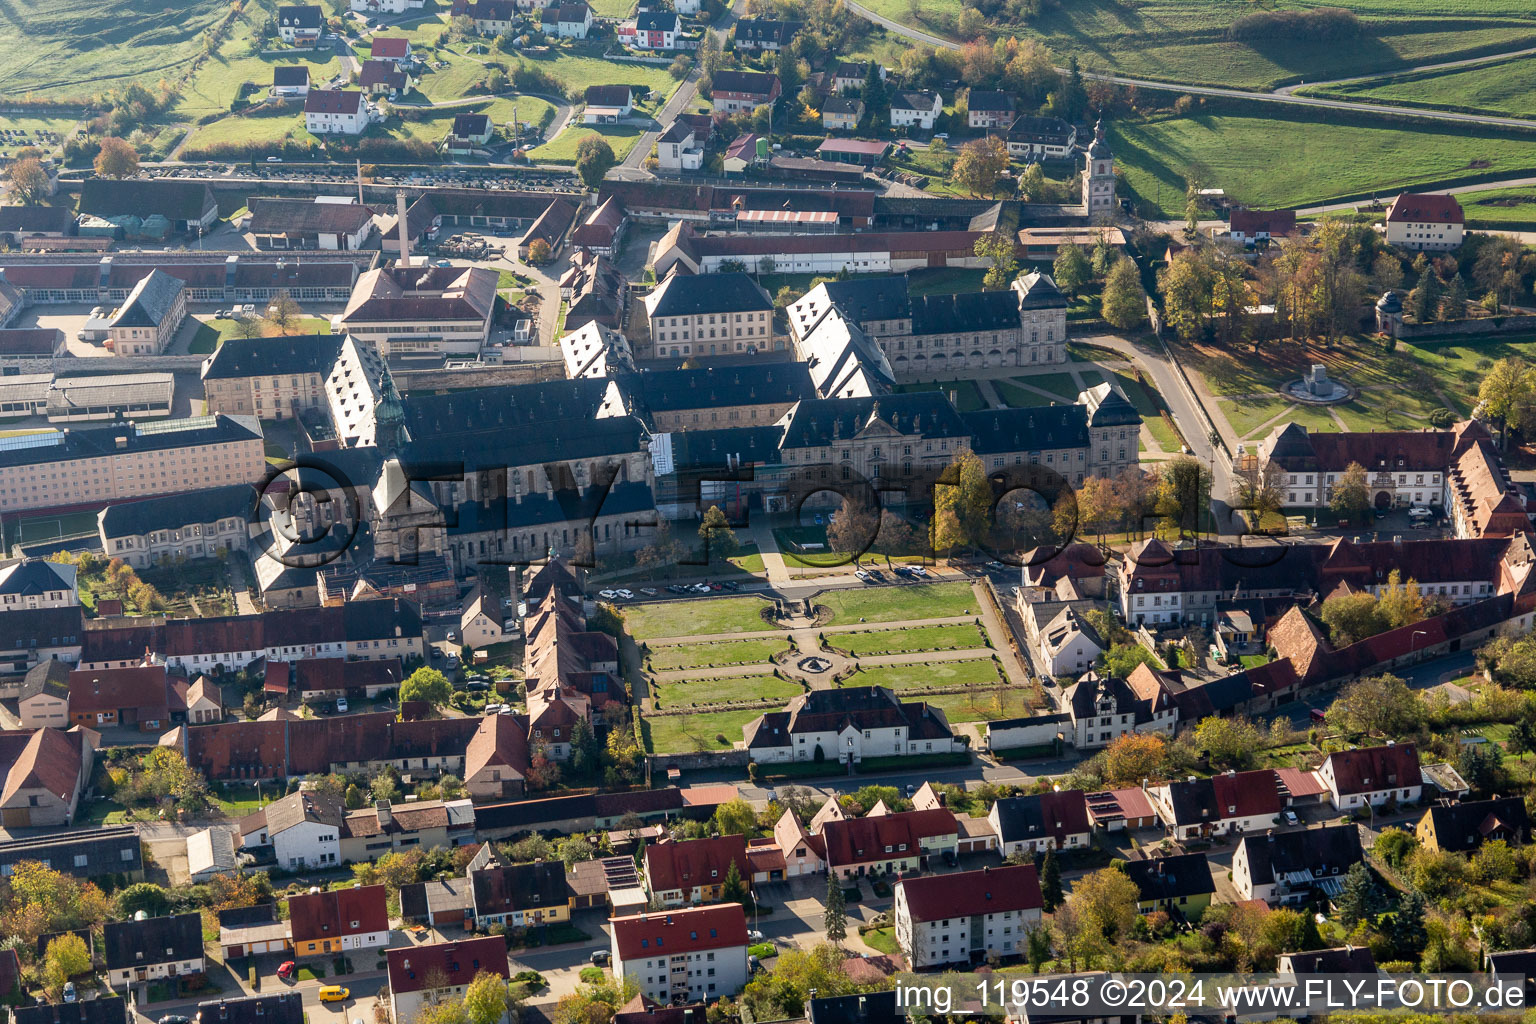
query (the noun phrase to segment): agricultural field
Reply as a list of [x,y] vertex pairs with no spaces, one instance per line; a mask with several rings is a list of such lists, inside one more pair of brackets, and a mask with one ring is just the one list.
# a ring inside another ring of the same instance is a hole
[[1302,90],[1308,94],[1393,104],[1416,105],[1447,109],[1476,110],[1512,116],[1529,116],[1530,98],[1536,91],[1536,64],[1527,57],[1450,70],[1407,74]]
[[[1111,0],[1087,0],[1048,8],[1016,34],[1040,37],[1062,58],[1076,54],[1086,70],[1108,71],[1160,80],[1260,89],[1296,81],[1319,81],[1387,71],[1491,51],[1518,49],[1536,37],[1528,12],[1512,0],[1413,0],[1398,6],[1379,0],[1346,0],[1339,4],[1364,18],[1370,35],[1360,42],[1312,41],[1278,38],[1249,42],[1228,40],[1225,28],[1254,7],[1240,0],[1153,0],[1131,5]],[[964,0],[871,0],[865,5],[880,15],[941,35],[952,34]]]
[[[1492,174],[1516,174],[1536,171],[1536,139],[1510,137],[1452,126],[1378,127],[1295,118],[1219,115],[1200,115],[1114,123],[1110,135],[1124,183],[1140,197],[1143,210],[1162,211],[1160,216],[1182,216],[1185,175],[1194,167],[1215,187],[1223,187],[1234,201],[1261,208],[1303,207],[1338,199]],[[1285,146],[1275,146],[1277,137],[1288,140]]]
[[202,34],[225,18],[230,8],[221,0],[191,0],[173,5],[136,0],[19,0],[0,9],[0,52],[10,56],[0,57],[0,95],[14,97],[86,98],[135,81],[152,86],[160,79],[176,79],[202,50]]

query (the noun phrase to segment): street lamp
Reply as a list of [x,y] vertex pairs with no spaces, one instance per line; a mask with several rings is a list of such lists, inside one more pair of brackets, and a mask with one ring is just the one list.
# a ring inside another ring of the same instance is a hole
[[1411,634],[1410,643],[1410,661],[1414,661],[1413,656],[1417,639],[1420,636],[1427,636],[1427,631],[1421,630],[1416,630]]

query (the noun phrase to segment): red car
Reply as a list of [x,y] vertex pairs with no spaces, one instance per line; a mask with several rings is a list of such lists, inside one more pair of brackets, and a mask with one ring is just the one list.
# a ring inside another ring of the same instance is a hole
[[278,977],[282,979],[289,979],[295,974],[295,962],[290,960],[282,963],[279,967],[277,973]]

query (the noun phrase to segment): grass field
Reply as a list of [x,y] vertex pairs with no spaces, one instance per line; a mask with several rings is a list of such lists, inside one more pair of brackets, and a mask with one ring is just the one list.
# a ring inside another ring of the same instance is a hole
[[[1493,173],[1515,173],[1536,170],[1536,138],[1522,139],[1424,125],[1411,128],[1367,127],[1314,120],[1221,115],[1164,118],[1114,124],[1111,134],[1124,182],[1142,199],[1142,209],[1182,212],[1185,175],[1195,167],[1213,187],[1222,187],[1234,201],[1261,208],[1310,206],[1343,196],[1366,194]],[[1277,137],[1288,140],[1285,146],[1275,146]]]
[[233,116],[221,119],[197,128],[188,144],[196,146],[210,146],[222,143],[258,143],[276,145],[291,142],[300,146],[319,145],[320,140],[305,129],[303,115],[295,112],[260,116]]
[[13,132],[25,132],[25,138],[8,137],[0,148],[7,153],[12,149],[32,145],[49,154],[55,153],[61,148],[59,142],[43,141],[38,134],[41,130],[58,134],[61,142],[67,140],[74,132],[77,122],[69,117],[44,117],[0,115],[0,128]]
[[1313,94],[1397,104],[1418,105],[1448,109],[1473,109],[1514,116],[1528,116],[1530,109],[1530,98],[1536,91],[1536,63],[1526,57],[1460,69],[1407,74],[1303,91]]
[[1285,421],[1298,423],[1311,431],[1322,430],[1338,430],[1337,425],[1325,408],[1318,408],[1296,405],[1277,396],[1249,396],[1218,403],[1220,410],[1240,438],[1247,438],[1253,435],[1267,436],[1272,427],[1265,427],[1268,422],[1288,410]]
[[665,671],[712,666],[765,663],[788,645],[780,639],[746,639],[697,644],[664,645],[652,649],[651,666],[655,671]]
[[824,592],[815,598],[815,603],[830,608],[837,624],[847,624],[863,620],[867,622],[882,622],[950,617],[977,613],[979,605],[969,583],[955,582]]
[[575,164],[577,157],[577,148],[584,138],[595,136],[604,138],[611,148],[616,159],[622,162],[639,139],[642,133],[638,127],[619,125],[573,127],[561,133],[551,141],[529,151],[529,158],[536,162],[558,164]]
[[1021,688],[1003,687],[1001,688],[979,689],[971,693],[926,696],[921,699],[943,710],[951,723],[990,721],[1013,717],[1021,717],[1029,714],[1028,691]]
[[568,87],[583,91],[590,85],[627,85],[649,89],[652,95],[646,103],[664,102],[677,87],[678,81],[672,78],[665,65],[642,64],[631,61],[607,60],[597,56],[558,52],[550,55],[533,55],[525,58],[529,63],[561,80]]
[[786,701],[804,691],[799,684],[768,675],[751,675],[653,684],[659,706],[668,707],[687,704],[703,704],[747,700],[767,700]]
[[943,382],[915,382],[896,385],[896,390],[901,393],[920,393],[934,391],[953,392],[957,409],[962,412],[976,411],[987,408],[987,404],[983,398],[976,382],[971,380],[960,380]]
[[1503,224],[1536,225],[1536,187],[1527,186],[1461,194],[1458,198],[1461,203],[1468,226]]
[[834,646],[847,650],[856,656],[923,651],[947,651],[985,647],[985,638],[975,624],[942,626],[923,626],[863,632],[829,634],[826,641]]
[[279,66],[305,65],[309,67],[309,78],[312,85],[319,85],[341,72],[342,65],[334,50],[327,49],[314,54],[298,54],[280,57],[262,57],[250,17],[243,16],[236,23],[228,40],[197,71],[169,111],[171,118],[192,121],[228,112],[243,83],[252,83],[261,91],[252,97],[257,100],[265,99],[265,90],[272,84],[273,68]]
[[677,753],[697,751],[728,750],[743,739],[743,727],[763,713],[760,709],[642,718],[642,733],[647,753]]
[[623,615],[626,628],[637,641],[656,637],[763,631],[771,628],[758,613],[768,603],[757,597],[736,597],[705,600],[673,601],[624,607]]
[[987,686],[1001,681],[997,664],[989,658],[972,660],[936,663],[865,666],[844,682],[845,686],[877,685],[899,690],[923,687],[961,685]]

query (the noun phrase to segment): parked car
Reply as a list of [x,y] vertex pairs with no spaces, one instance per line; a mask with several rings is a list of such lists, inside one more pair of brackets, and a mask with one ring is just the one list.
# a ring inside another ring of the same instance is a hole
[[909,579],[915,577],[913,570],[904,566],[895,566],[891,571],[899,578]]
[[952,868],[957,866],[958,862],[957,853],[953,850],[945,850],[943,853],[943,859],[946,865]]
[[465,687],[466,691],[473,692],[481,692],[488,691],[489,687],[489,683],[477,680],[467,682]]
[[323,1003],[330,1002],[341,1002],[347,1000],[350,995],[349,989],[343,986],[329,985],[320,987],[318,994],[319,1001]]
[[348,698],[338,698],[336,702],[336,712],[342,714],[347,713],[349,710]]
[[929,571],[924,567],[920,566],[913,566],[910,570],[913,576],[920,578],[925,578],[930,575]]
[[455,630],[449,630],[446,635],[446,640],[449,642],[458,642],[459,636]]
[[79,997],[74,983],[71,981],[66,983],[63,989],[63,1001],[66,1003],[75,1003]]
[[737,591],[740,589],[740,585],[734,581],[722,581],[722,586],[726,589],[732,591]]
[[594,965],[602,966],[611,962],[611,951],[604,949],[596,949],[591,951],[589,958],[589,962]]
[[1282,816],[1286,824],[1294,826],[1299,824],[1299,818],[1293,810],[1285,809]]
[[599,596],[607,600],[612,600],[616,598],[617,594],[614,590],[608,589],[599,591]]
[[296,969],[296,965],[294,961],[290,960],[282,962],[277,971],[277,976],[281,979],[290,979],[295,973]]
[[659,592],[656,588],[650,587],[641,587],[639,592],[649,597],[657,596]]
[[759,930],[748,930],[748,937],[750,941],[756,943],[764,941],[764,934]]
[[867,584],[871,582],[871,577],[869,573],[862,569],[857,569],[854,574],[858,579]]

